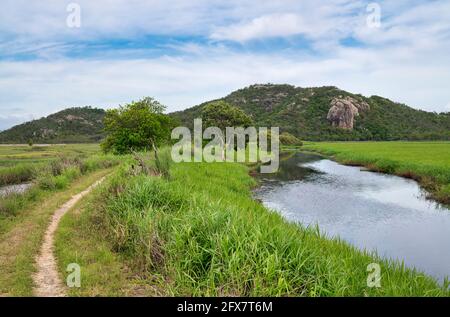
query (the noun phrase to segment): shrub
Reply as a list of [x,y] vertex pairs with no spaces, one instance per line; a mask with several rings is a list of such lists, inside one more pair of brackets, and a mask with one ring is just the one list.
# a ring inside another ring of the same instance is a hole
[[54,190],[56,187],[56,183],[55,178],[53,175],[47,174],[42,174],[44,175],[40,175],[37,180],[37,183],[40,188],[44,190]]
[[279,139],[281,144],[284,145],[302,146],[304,144],[298,138],[291,134],[287,132],[284,132],[280,134]]
[[155,142],[158,146],[169,141],[173,123],[172,119],[163,113],[165,107],[152,98],[147,97],[137,102],[133,102],[125,106],[107,111],[104,120],[105,130],[107,137],[101,145],[105,152],[112,152],[119,154],[131,153],[131,151],[142,151],[150,148],[151,142]]

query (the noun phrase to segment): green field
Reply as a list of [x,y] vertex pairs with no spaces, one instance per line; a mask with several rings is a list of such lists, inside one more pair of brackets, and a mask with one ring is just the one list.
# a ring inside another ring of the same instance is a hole
[[0,145],[0,167],[8,167],[20,164],[35,163],[46,162],[61,156],[88,155],[98,153],[100,149],[98,144],[68,144],[66,145],[36,145],[32,146],[24,145]]
[[332,156],[337,160],[346,164],[363,165],[373,170],[398,175],[415,179],[421,183],[426,189],[430,191],[432,197],[444,203],[450,204],[450,142],[316,142],[318,143],[306,142],[304,149],[315,151]]
[[30,187],[24,192],[20,193],[8,192],[0,197],[0,295],[32,295],[32,275],[35,270],[35,256],[39,249],[44,233],[55,210],[72,197],[103,176],[108,174],[120,161],[120,157],[100,154],[98,144],[84,144],[80,145],[22,146],[0,146],[0,187],[24,182],[30,183]]
[[[407,269],[400,263],[383,260],[372,254],[361,251],[337,239],[328,239],[313,228],[307,228],[287,222],[278,213],[268,210],[252,198],[251,189],[258,184],[249,174],[249,168],[239,163],[183,163],[171,165],[169,179],[140,175],[132,176],[126,163],[98,190],[91,200],[70,213],[64,218],[57,236],[56,247],[61,275],[67,274],[64,270],[68,263],[78,262],[83,268],[84,278],[82,288],[70,290],[70,294],[77,296],[110,295],[273,296],[449,296],[447,286],[439,286],[435,280],[419,272]],[[380,263],[382,268],[382,288],[367,288],[367,265],[374,262]]]
[[68,145],[38,145],[34,146],[20,145],[0,145],[0,188],[4,186],[26,183],[30,183],[31,187],[24,193],[17,194],[13,193],[1,197],[0,204],[0,232],[4,224],[4,220],[13,217],[30,203],[39,199],[43,192],[64,189],[74,180],[80,176],[101,168],[109,167],[119,161],[119,158],[111,155],[107,156],[100,153],[100,149],[98,144],[72,144]]
[[[170,164],[167,148],[159,153],[161,160],[157,165],[154,156],[145,156],[153,173],[143,173],[131,156],[101,156],[97,145],[58,146],[35,149],[25,147],[0,147],[3,161],[18,159],[18,164],[3,164],[5,170],[29,165],[40,168],[32,177],[33,187],[25,194],[10,196],[0,201],[0,279],[0,294],[32,295],[33,262],[48,220],[55,208],[102,175],[109,174],[107,181],[88,198],[83,200],[63,218],[56,235],[55,248],[59,271],[64,281],[68,263],[78,263],[82,268],[82,288],[67,289],[69,296],[113,295],[118,296],[218,296],[449,296],[448,281],[441,285],[425,274],[405,267],[400,263],[381,259],[377,255],[360,250],[338,239],[328,239],[315,228],[307,228],[291,223],[253,199],[251,190],[258,184],[250,175],[250,167],[237,163],[192,163]],[[424,184],[435,185],[439,194],[449,183],[450,143],[373,142],[369,143],[307,143],[304,148],[332,155],[337,159],[350,164],[363,164],[375,169],[419,179]],[[382,269],[382,288],[367,288],[367,264],[378,262]]]
[[0,186],[11,185],[30,181],[37,177],[41,170],[56,160],[66,158],[78,158],[82,159],[99,153],[100,149],[98,144],[71,144],[69,145],[38,145],[34,146],[20,145],[15,146],[11,145],[0,145]]

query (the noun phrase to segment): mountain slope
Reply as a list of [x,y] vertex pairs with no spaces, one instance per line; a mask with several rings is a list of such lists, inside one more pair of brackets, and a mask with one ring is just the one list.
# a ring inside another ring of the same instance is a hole
[[[256,126],[278,126],[282,132],[286,131],[304,140],[445,140],[450,140],[450,113],[433,113],[414,109],[378,96],[368,98],[341,90],[335,87],[326,87],[304,88],[287,85],[253,85],[236,91],[221,99],[240,108],[253,118]],[[21,124],[0,133],[0,143],[27,143],[30,139],[35,143],[78,143],[99,142],[103,137],[103,124],[104,110],[87,107],[81,108],[70,108],[40,119]],[[185,110],[169,114],[180,121],[182,125],[192,128],[194,118],[201,117],[201,109],[207,102]]]
[[103,130],[103,119],[105,112],[103,109],[97,109],[89,107],[84,107],[80,108],[69,108],[46,117],[21,124],[0,133],[0,143],[27,143],[30,139],[35,143],[82,143],[97,142],[103,138],[102,128]]
[[[236,91],[221,99],[226,101],[240,108],[252,117],[256,126],[278,126],[282,132],[286,131],[306,140],[419,140],[450,139],[450,113],[437,114],[414,109],[378,96],[366,97],[349,93],[334,87],[301,88],[288,85],[253,85]],[[201,109],[206,103],[197,106],[170,114],[187,127],[192,127],[194,118],[201,116]]]

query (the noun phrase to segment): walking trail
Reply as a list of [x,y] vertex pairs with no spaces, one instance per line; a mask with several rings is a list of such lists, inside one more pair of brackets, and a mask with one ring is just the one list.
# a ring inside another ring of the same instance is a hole
[[82,198],[89,193],[103,181],[106,177],[103,177],[83,191],[75,195],[68,201],[58,209],[55,212],[52,217],[51,222],[45,233],[44,240],[39,253],[36,259],[36,267],[37,271],[33,276],[33,280],[35,285],[34,292],[35,295],[41,297],[62,297],[66,295],[65,287],[62,282],[58,273],[57,262],[54,255],[54,236],[60,221],[64,214],[68,211]]

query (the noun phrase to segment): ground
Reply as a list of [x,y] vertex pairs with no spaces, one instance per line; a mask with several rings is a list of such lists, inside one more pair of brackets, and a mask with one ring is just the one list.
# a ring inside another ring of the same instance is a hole
[[[249,167],[236,163],[192,163],[172,164],[167,176],[143,175],[137,168],[131,169],[132,158],[98,156],[98,145],[62,146],[50,147],[0,147],[0,165],[13,176],[15,158],[26,164],[35,164],[45,171],[51,161],[58,161],[59,152],[66,157],[80,154],[82,158],[72,161],[63,160],[65,167],[48,176],[44,184],[61,184],[65,186],[48,188],[39,185],[40,178],[30,180],[36,183],[34,196],[21,195],[13,198],[23,202],[0,216],[0,295],[36,295],[36,286],[32,279],[39,270],[36,259],[42,248],[52,249],[62,294],[72,296],[158,296],[165,295],[214,296],[218,295],[241,296],[449,296],[448,285],[440,285],[433,279],[419,272],[404,268],[400,263],[380,259],[376,255],[358,250],[344,242],[323,236],[317,228],[307,228],[288,222],[277,213],[266,209],[258,202],[252,199],[251,189],[258,184],[249,174]],[[324,152],[348,163],[368,165],[385,171],[419,178],[423,182],[428,176],[441,192],[449,183],[449,142],[403,142],[355,143],[306,143],[305,149]],[[367,265],[374,262],[381,263],[383,275],[383,287],[379,289],[366,287]],[[66,268],[69,263],[78,263],[82,269],[81,288],[69,288],[62,285],[67,275]],[[61,207],[107,174],[104,183],[73,205]],[[62,218],[58,226],[53,224],[50,242],[45,245],[45,233],[55,215]]]

